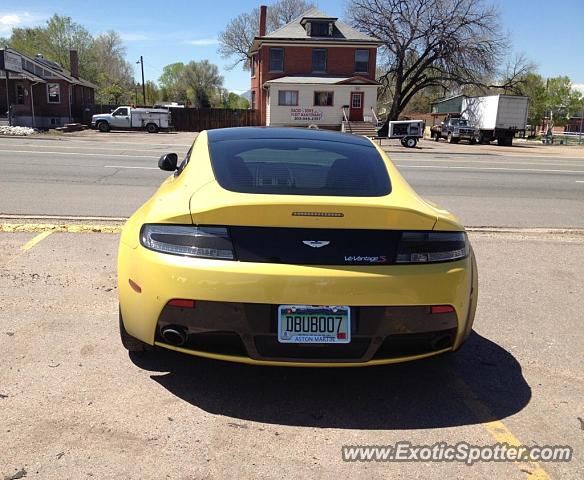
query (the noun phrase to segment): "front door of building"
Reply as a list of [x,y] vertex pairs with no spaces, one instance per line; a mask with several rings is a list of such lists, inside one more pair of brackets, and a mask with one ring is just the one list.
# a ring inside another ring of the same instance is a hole
[[351,92],[350,97],[350,104],[349,121],[363,121],[363,108],[364,92]]

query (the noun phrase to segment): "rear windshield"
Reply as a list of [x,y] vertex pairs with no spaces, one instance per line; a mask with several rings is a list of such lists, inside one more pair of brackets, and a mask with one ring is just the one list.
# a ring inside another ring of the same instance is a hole
[[388,195],[391,190],[390,180],[385,164],[376,149],[372,146],[330,141],[299,139],[263,139],[250,139],[224,140],[210,143],[210,154],[215,176],[220,185],[227,190],[244,193],[296,195],[374,197]]

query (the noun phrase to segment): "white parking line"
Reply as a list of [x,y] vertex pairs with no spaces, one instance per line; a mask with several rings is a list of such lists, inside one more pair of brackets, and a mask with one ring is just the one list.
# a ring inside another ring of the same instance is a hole
[[8,150],[0,149],[0,153],[11,153],[32,154],[55,155],[84,156],[118,157],[139,158],[146,158],[151,159],[156,156],[156,154],[148,155],[135,155],[115,154],[93,153],[70,152],[48,151],[37,151],[33,150],[29,151],[25,150]]
[[413,169],[417,168],[440,169],[451,169],[476,170],[501,171],[529,172],[552,173],[569,173],[584,174],[584,170],[573,170],[551,169],[530,169],[516,168],[494,167],[483,167],[461,166],[448,166],[426,165],[410,165],[396,164],[397,167],[408,169],[409,168]]
[[[584,163],[576,162],[552,162],[544,161],[532,162],[526,159],[528,161],[507,160],[497,161],[489,159],[469,159],[453,158],[445,159],[441,158],[439,159],[433,158],[432,163],[456,163],[481,164],[486,164],[499,165],[497,164],[509,165],[513,164],[520,165],[524,165],[553,166],[584,167]],[[415,162],[427,162],[428,158],[401,158],[397,161],[403,161],[405,160]]]
[[159,168],[157,167],[134,166],[125,166],[111,165],[107,165],[103,167],[105,168],[109,168],[124,169],[140,169],[155,170],[159,170]]

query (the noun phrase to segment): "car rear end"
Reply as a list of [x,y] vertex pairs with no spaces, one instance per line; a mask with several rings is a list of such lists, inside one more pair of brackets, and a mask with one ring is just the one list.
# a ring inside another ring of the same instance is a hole
[[[387,159],[367,140],[346,139],[348,145],[319,144],[301,139],[263,138],[247,140],[211,134],[208,142],[213,178],[191,196],[191,223],[146,223],[140,226],[138,246],[120,245],[119,283],[122,313],[129,334],[147,343],[196,355],[248,363],[314,366],[361,366],[412,360],[458,348],[470,331],[476,298],[476,269],[466,234],[453,221],[438,218],[437,211],[416,196]],[[355,154],[361,162],[354,168]],[[197,174],[205,176],[203,164]]]

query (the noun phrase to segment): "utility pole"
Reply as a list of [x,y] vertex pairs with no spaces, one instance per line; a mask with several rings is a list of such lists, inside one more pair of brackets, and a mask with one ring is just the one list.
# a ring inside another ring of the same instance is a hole
[[144,70],[143,57],[141,54],[140,59],[140,60],[136,62],[136,64],[140,63],[141,65],[142,84],[143,96],[143,102],[145,107],[146,103],[146,94],[144,78]]

